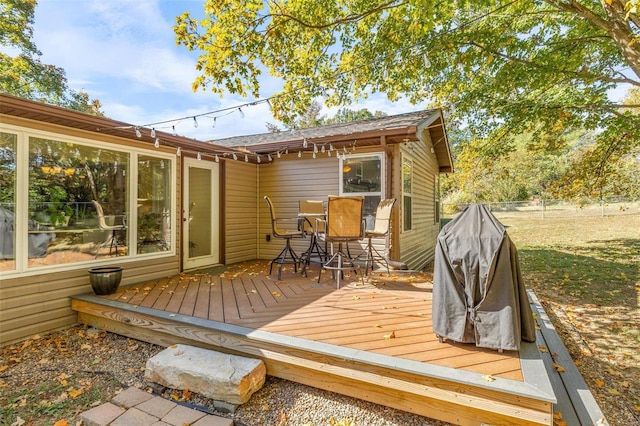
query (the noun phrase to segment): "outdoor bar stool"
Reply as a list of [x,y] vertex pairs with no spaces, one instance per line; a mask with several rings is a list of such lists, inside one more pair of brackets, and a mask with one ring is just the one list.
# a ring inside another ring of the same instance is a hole
[[[101,231],[111,231],[109,238],[102,244],[98,247],[95,258],[97,258],[100,252],[100,248],[109,245],[109,256],[114,250],[117,257],[118,255],[118,239],[117,232],[127,230],[126,219],[126,215],[113,215],[105,216],[102,206],[97,200],[91,200],[97,212],[98,226]],[[121,218],[121,224],[115,224],[111,225],[107,224],[106,217],[113,218],[114,222],[117,218]]]
[[[377,250],[373,244],[372,239],[386,237],[389,235],[392,209],[396,201],[395,197],[394,199],[382,199],[377,206],[374,225],[374,229],[365,231],[365,238],[368,240],[365,249],[355,259],[360,259],[364,254],[365,270],[365,274],[368,274],[369,263],[371,265],[371,269],[373,273],[376,260],[386,265],[387,273],[390,273],[388,259],[388,255],[383,255]],[[385,241],[385,252],[388,248]]]
[[[271,218],[272,232],[273,236],[277,238],[283,238],[286,242],[285,246],[278,256],[271,261],[269,274],[271,274],[273,265],[275,263],[279,264],[278,275],[278,280],[281,280],[282,265],[286,263],[292,263],[294,266],[294,272],[297,272],[297,265],[303,261],[295,252],[291,246],[290,242],[292,238],[305,238],[304,229],[302,225],[303,219],[299,218],[278,218],[273,204],[269,197],[265,196],[264,198],[268,204]],[[295,223],[295,228],[292,227],[291,223]],[[286,226],[286,222],[291,225]]]
[[298,216],[305,220],[303,223],[305,234],[310,235],[311,240],[309,247],[301,256],[303,260],[302,273],[306,277],[306,270],[310,263],[323,263],[326,259],[326,247],[323,247],[318,241],[318,233],[324,233],[324,220],[326,216],[325,206],[323,201],[309,200],[299,200],[299,211]]
[[[322,266],[318,279],[320,283],[322,269],[331,270],[335,279],[337,270],[337,288],[340,288],[340,279],[344,270],[352,270],[357,274],[360,269],[358,265],[350,255],[347,243],[361,240],[364,236],[364,229],[362,217],[364,198],[363,196],[329,196],[327,207],[327,216],[325,233],[320,235],[331,247],[331,253],[327,255],[328,259]],[[364,285],[364,276],[361,277]]]

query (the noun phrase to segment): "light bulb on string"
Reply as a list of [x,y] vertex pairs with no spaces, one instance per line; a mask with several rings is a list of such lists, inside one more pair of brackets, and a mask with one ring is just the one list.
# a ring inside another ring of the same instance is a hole
[[325,151],[325,147],[323,144],[321,147],[321,152],[324,153]]
[[202,159],[201,154],[199,151],[197,154],[197,160],[200,161]]
[[301,158],[302,156],[302,152],[300,151],[298,151],[298,158]]
[[178,147],[176,153],[177,156],[181,156],[181,147]]
[[194,127],[197,128],[198,126],[198,122],[195,116],[193,118],[194,123]]
[[314,144],[313,150],[314,154],[318,152],[318,149],[316,144]]
[[316,152],[313,152],[313,157],[315,160],[316,156]]
[[152,128],[150,133],[150,137],[153,138],[157,137],[156,136],[156,133],[155,128]]
[[273,160],[272,156],[270,155],[272,154],[268,154],[267,157],[269,162],[272,162]]
[[423,59],[425,68],[429,68],[431,65],[431,63],[427,54],[423,54]]
[[244,161],[247,162],[249,161],[248,156],[249,155],[245,154]]
[[219,163],[220,159],[219,161],[219,157],[217,153],[214,158],[215,158],[215,162],[218,163]]
[[331,157],[331,151],[329,151],[331,150],[327,151],[328,157]]
[[156,149],[160,147],[160,139],[158,138],[156,138],[154,144],[154,146]]
[[140,138],[141,136],[141,131],[140,133],[139,127],[135,127],[135,131],[136,137]]
[[332,151],[334,150],[334,148],[332,144],[329,145],[329,150]]
[[245,115],[241,108],[239,106],[238,110],[242,118],[245,118]]
[[175,125],[172,125],[172,132],[173,136],[177,136],[177,131],[176,133]]
[[257,163],[261,163],[261,159],[260,155],[256,154],[256,159]]
[[307,148],[308,147],[308,143],[306,138],[304,138],[303,141],[303,148]]
[[233,153],[232,156],[234,160],[237,160],[237,156],[236,153]]
[[278,151],[277,154],[277,158],[281,158],[281,154],[282,155],[280,151]]
[[214,127],[216,127],[216,123],[217,117],[214,117],[213,120],[212,127],[216,128]]

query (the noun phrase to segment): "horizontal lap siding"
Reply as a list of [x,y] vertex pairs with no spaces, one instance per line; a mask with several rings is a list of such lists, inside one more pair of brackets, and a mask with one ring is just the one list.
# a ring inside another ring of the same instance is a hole
[[434,194],[437,189],[435,184],[438,171],[438,165],[435,157],[425,146],[423,142],[412,143],[412,150],[403,149],[403,155],[413,160],[413,174],[412,203],[413,211],[412,230],[400,234],[400,253],[401,259],[411,269],[421,269],[433,260],[436,242],[440,224],[435,223],[434,207],[435,199]]
[[258,226],[257,189],[258,169],[256,165],[237,161],[227,161],[225,165],[226,172],[224,193],[225,197],[223,206],[225,221],[223,225],[225,234],[225,263],[230,264],[257,258],[257,238]]
[[[258,235],[260,259],[271,259],[278,255],[284,246],[284,240],[279,238],[272,238],[268,243],[265,236],[272,234],[270,215],[267,204],[263,198],[266,194],[275,205],[277,217],[285,217],[296,218],[298,213],[300,199],[327,201],[328,195],[337,195],[339,191],[339,179],[338,160],[335,156],[329,157],[324,156],[314,159],[304,158],[298,158],[296,154],[290,154],[274,161],[272,164],[260,166],[259,209],[259,231]],[[309,238],[303,240],[297,239],[291,240],[295,251],[299,254],[306,250],[309,244]]]
[[[92,292],[87,271],[92,266],[88,265],[79,269],[61,272],[49,272],[45,274],[14,278],[3,277],[0,286],[0,346],[27,338],[34,334],[44,333],[77,324],[77,315],[70,307],[70,296]],[[178,256],[167,257],[126,262],[112,262],[123,267],[123,278],[120,286],[157,279],[177,274],[179,270]]]

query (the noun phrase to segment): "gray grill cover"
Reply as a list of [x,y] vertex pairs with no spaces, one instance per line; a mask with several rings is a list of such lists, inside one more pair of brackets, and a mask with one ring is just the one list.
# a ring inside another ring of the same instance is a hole
[[535,325],[519,266],[517,249],[508,236],[504,227],[492,214],[485,205],[473,204],[444,226],[439,234],[435,254],[432,310],[433,318],[433,331],[439,336],[459,342],[474,343],[479,347],[509,350],[519,350],[521,340],[535,342]]

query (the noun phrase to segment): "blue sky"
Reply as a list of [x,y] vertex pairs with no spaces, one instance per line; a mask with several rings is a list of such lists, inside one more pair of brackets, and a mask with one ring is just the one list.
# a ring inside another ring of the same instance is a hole
[[[176,44],[172,28],[176,16],[187,10],[197,17],[202,17],[202,0],[39,0],[35,13],[34,40],[42,55],[42,62],[64,68],[71,88],[88,92],[90,97],[100,99],[106,115],[110,118],[137,125],[176,119],[249,103],[255,100],[227,94],[222,98],[210,92],[192,92],[191,85],[197,74],[194,68],[198,55]],[[201,118],[196,129],[192,118],[176,124],[178,134],[202,140],[209,140],[231,136],[266,132],[266,122],[281,124],[273,119],[266,103],[243,108],[244,118],[237,112],[218,118],[214,128],[212,119]],[[426,105],[411,105],[407,102],[389,103],[383,95],[377,95],[352,108],[367,108],[372,111],[378,110],[394,114],[424,109]],[[277,93],[282,84],[274,79],[265,78],[262,82],[261,95],[265,98]],[[325,110],[322,114],[333,115],[336,110]]]

